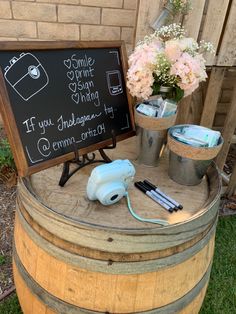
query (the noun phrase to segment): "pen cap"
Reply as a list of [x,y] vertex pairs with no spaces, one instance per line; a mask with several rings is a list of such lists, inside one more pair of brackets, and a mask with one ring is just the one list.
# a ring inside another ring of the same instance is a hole
[[134,185],[140,190],[144,193],[145,193],[149,190],[141,183],[143,182],[135,182]]
[[146,180],[144,180],[144,184],[150,188],[151,189],[155,190],[156,188],[157,187],[150,182]]

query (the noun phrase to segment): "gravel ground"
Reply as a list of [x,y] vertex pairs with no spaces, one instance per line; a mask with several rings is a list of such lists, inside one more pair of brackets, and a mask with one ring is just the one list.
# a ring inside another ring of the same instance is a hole
[[12,261],[12,249],[13,229],[14,223],[15,203],[16,189],[15,187],[9,188],[3,183],[0,183],[0,296],[5,291],[9,289],[13,285],[12,266],[11,259]]
[[[12,266],[12,241],[13,237],[14,217],[15,209],[16,187],[14,186],[10,187],[4,180],[4,176],[0,175],[0,298],[3,293],[12,287],[13,283]],[[3,130],[0,130],[0,139],[5,137]]]

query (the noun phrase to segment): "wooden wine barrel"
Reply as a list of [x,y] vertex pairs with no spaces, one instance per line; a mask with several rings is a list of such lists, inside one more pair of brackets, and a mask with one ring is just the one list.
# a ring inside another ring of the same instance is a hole
[[58,186],[62,165],[51,168],[19,181],[15,224],[14,247],[14,277],[17,293],[24,314],[79,313],[178,313],[192,314],[198,313],[204,298],[210,274],[214,250],[214,242],[221,185],[217,169],[212,166],[200,185],[191,187],[179,185],[168,178],[167,173],[168,163],[166,155],[162,158],[158,167],[152,168],[136,164],[135,159],[133,138],[120,143],[109,155],[112,159],[127,158],[132,161],[136,168],[136,180],[148,179],[184,206],[183,210],[170,214],[138,190],[132,185],[129,190],[132,206],[142,217],[168,219],[169,226],[161,226],[137,221],[129,214],[125,198],[110,207],[102,206],[98,201],[92,202],[87,199],[85,191],[88,178],[94,165],[86,166],[74,175],[63,188]]

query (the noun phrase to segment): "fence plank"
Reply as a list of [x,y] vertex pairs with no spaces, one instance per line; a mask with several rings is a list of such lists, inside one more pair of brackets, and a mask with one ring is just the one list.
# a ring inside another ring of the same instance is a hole
[[136,43],[144,38],[144,36],[153,32],[153,30],[150,26],[158,16],[163,8],[163,1],[161,0],[140,0],[138,9],[138,13],[136,30],[135,41]]
[[211,72],[207,90],[207,93],[205,98],[203,111],[200,124],[203,126],[211,128],[212,127],[216,111],[218,101],[220,94],[225,72],[225,68],[219,68],[213,67],[212,71]]
[[[224,23],[226,16],[227,9],[229,4],[229,0],[209,0],[206,17],[205,20],[201,37],[201,40],[210,41],[214,45],[215,49],[217,49],[220,39]],[[207,53],[205,56],[206,61],[206,65],[214,65],[215,58],[214,54]]]
[[205,4],[205,0],[192,0],[192,9],[189,13],[189,14],[185,16],[184,23],[183,23],[186,30],[187,30],[187,34],[188,36],[194,38],[196,41],[198,38],[198,36],[201,24],[203,13],[204,8]]
[[226,191],[226,195],[230,197],[231,196],[235,194],[236,192],[236,166],[235,164],[233,171],[231,175],[229,184]]
[[236,114],[236,88],[234,88],[232,100],[230,108],[227,115],[222,134],[224,139],[224,143],[222,147],[221,151],[216,160],[218,167],[222,170],[224,166],[230,146],[231,142],[236,126],[236,118],[235,120]]
[[235,19],[236,13],[236,1],[232,1],[232,2],[229,15],[224,34],[219,53],[217,60],[217,65],[222,66],[232,66],[236,64],[236,48],[235,50],[236,42],[236,17]]
[[186,118],[188,119],[186,122],[191,124],[195,124],[199,125],[200,123],[202,113],[203,109],[203,100],[204,102],[203,90],[204,88],[202,83],[201,83],[198,89],[193,92],[192,95],[191,100],[188,117]]
[[221,114],[226,115],[228,111],[228,103],[223,103],[219,102],[217,105],[217,109],[216,114]]
[[190,109],[192,97],[193,96],[189,95],[181,100],[178,106],[178,112],[176,122],[176,124],[184,124],[189,122]]

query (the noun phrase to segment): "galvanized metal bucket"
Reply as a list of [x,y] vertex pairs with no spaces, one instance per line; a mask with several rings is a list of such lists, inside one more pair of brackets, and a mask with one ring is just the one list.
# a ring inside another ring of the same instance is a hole
[[171,179],[180,184],[189,186],[191,185],[195,185],[200,184],[204,175],[205,175],[208,168],[212,161],[213,160],[195,160],[188,158],[183,157],[178,155],[171,151],[170,150],[169,157],[169,175]]
[[[222,136],[219,141],[217,146],[213,147],[193,147],[189,145],[179,142],[171,135],[173,131],[178,130],[184,126],[192,126],[190,125],[177,125],[169,129],[168,136],[168,146],[170,150],[169,157],[169,168],[168,173],[170,178],[174,181],[180,184],[185,185],[191,186],[200,184],[203,178],[206,173],[208,168],[221,149],[223,142]],[[194,126],[202,129],[206,128],[199,126]]]
[[141,164],[147,165],[150,166],[157,166],[158,164],[159,158],[164,150],[166,142],[167,132],[167,130],[154,131],[152,130],[145,129],[141,127],[137,126],[136,130],[137,138],[137,161]]
[[135,110],[135,119],[137,139],[137,161],[141,164],[149,166],[157,166],[159,159],[163,152],[167,141],[167,132],[168,128],[174,125],[176,118],[176,114],[168,117],[162,118],[155,118],[143,115],[139,113]]

